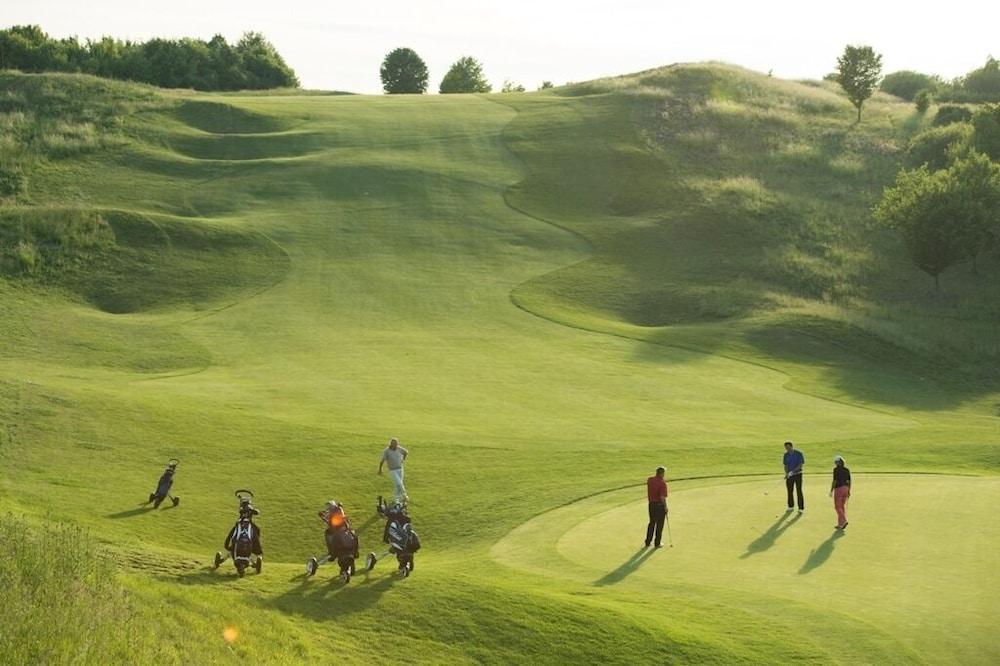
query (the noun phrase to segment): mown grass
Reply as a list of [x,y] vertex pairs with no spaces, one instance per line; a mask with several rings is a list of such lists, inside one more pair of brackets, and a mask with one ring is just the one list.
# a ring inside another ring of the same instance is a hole
[[[0,485],[3,501],[34,516],[56,514],[102,538],[161,646],[160,661],[414,663],[842,661],[823,645],[832,634],[901,661],[912,661],[917,632],[824,612],[806,585],[799,599],[720,590],[696,576],[639,589],[590,584],[621,564],[601,555],[601,534],[580,534],[604,572],[582,581],[551,575],[544,538],[538,542],[539,572],[500,565],[493,547],[532,518],[590,495],[641,483],[654,463],[667,462],[672,477],[775,472],[783,440],[794,438],[813,462],[844,453],[855,470],[994,474],[998,466],[994,385],[948,368],[950,357],[914,327],[913,342],[900,341],[897,324],[877,334],[862,305],[877,300],[860,286],[872,255],[840,232],[878,187],[865,170],[889,167],[896,154],[883,148],[914,128],[893,102],[875,100],[872,127],[849,131],[850,106],[833,91],[712,66],[684,68],[548,93],[495,98],[156,94],[118,130],[93,125],[112,142],[88,153],[40,156],[30,169],[29,197],[5,202],[3,233],[38,248],[35,272],[10,269],[0,283]],[[327,571],[306,582],[301,564],[323,547],[314,512],[330,497],[342,501],[359,526],[363,551],[380,541],[373,497],[390,489],[375,473],[380,447],[394,434],[410,447],[408,482],[416,525],[425,543],[414,577],[401,582],[382,567],[342,588]],[[265,573],[238,580],[231,569],[206,570],[234,517],[233,489],[248,486],[257,492],[265,538]],[[174,490],[181,506],[153,511],[139,507],[169,456],[182,460]],[[668,97],[685,112],[707,86],[712,104],[693,103],[683,132],[667,136],[659,125]],[[960,314],[961,334],[993,323]],[[746,154],[773,146],[760,173]],[[943,647],[921,657],[942,663],[952,655]],[[41,77],[30,85],[59,88],[63,79]],[[106,103],[99,87],[85,107]],[[233,644],[222,638],[227,626],[240,632]]]

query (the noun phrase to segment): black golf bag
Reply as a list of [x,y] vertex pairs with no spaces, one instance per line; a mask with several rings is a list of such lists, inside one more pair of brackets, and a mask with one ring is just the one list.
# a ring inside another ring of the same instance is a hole
[[414,555],[421,547],[419,536],[413,529],[410,517],[405,513],[405,507],[398,504],[389,508],[386,514],[387,520],[383,535],[383,541],[389,545],[389,551],[396,556],[400,573],[407,577],[414,569]]
[[317,514],[326,526],[324,535],[327,551],[327,556],[321,560],[311,557],[307,562],[306,569],[307,577],[315,574],[320,564],[329,561],[336,561],[340,569],[340,577],[344,582],[348,582],[355,571],[355,561],[358,556],[359,539],[341,505],[332,500]]
[[[225,548],[232,558],[239,575],[243,576],[247,568],[253,566],[260,573],[262,551],[259,527],[253,523],[250,517],[241,517],[230,532],[225,541]],[[254,555],[258,556],[255,560]]]
[[[162,501],[168,497],[173,484],[176,467],[179,462],[177,459],[171,459],[158,481],[155,492],[150,494],[147,503],[153,503],[154,508],[158,508]],[[180,500],[180,497],[171,497],[172,505],[177,506]]]
[[226,556],[219,552],[215,555],[214,569],[218,567],[227,557],[232,557],[239,576],[243,576],[247,568],[252,566],[258,574],[261,573],[263,556],[261,541],[261,530],[253,521],[254,516],[259,515],[259,511],[250,503],[254,493],[248,490],[238,490],[235,495],[240,499],[239,510],[239,519],[227,535],[224,545]]
[[354,573],[354,565],[358,554],[359,540],[354,530],[350,528],[349,524],[339,528],[329,527],[325,533],[325,538],[328,554],[331,560],[336,560],[342,577],[348,577]]

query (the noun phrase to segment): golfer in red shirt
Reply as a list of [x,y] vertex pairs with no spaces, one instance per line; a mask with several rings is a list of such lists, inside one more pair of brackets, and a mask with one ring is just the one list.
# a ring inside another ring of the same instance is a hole
[[661,466],[656,469],[655,475],[647,478],[647,492],[649,504],[649,521],[644,545],[648,547],[653,540],[655,531],[655,547],[660,549],[663,530],[667,512],[667,504],[668,488],[665,479],[665,468]]

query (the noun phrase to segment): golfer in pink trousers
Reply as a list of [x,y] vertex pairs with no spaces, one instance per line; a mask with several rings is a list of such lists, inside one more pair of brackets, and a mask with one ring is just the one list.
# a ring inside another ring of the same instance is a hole
[[830,493],[834,501],[834,505],[838,519],[836,529],[842,530],[847,527],[848,523],[846,515],[846,505],[851,493],[851,477],[849,469],[845,465],[845,459],[838,454],[834,459],[835,466],[833,470],[833,477]]

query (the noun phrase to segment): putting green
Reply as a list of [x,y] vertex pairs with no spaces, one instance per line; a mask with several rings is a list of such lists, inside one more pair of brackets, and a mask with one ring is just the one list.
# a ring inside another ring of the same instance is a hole
[[821,612],[813,620],[850,640],[850,629],[836,626],[849,620],[864,622],[869,632],[896,639],[899,659],[952,658],[961,663],[998,663],[1000,654],[995,637],[995,619],[1000,611],[1000,560],[994,547],[1000,535],[995,509],[1000,501],[1000,479],[925,475],[860,475],[855,475],[855,491],[847,509],[850,525],[845,532],[834,531],[835,518],[826,475],[806,476],[806,513],[785,513],[784,487],[781,478],[702,479],[672,483],[670,524],[674,546],[657,550],[641,548],[647,520],[642,488],[630,488],[600,494],[541,515],[511,532],[492,549],[493,557],[513,567],[591,583],[598,587],[642,594],[667,604],[681,592],[745,610],[745,598],[769,599],[768,611],[786,620],[802,616],[804,606]]

